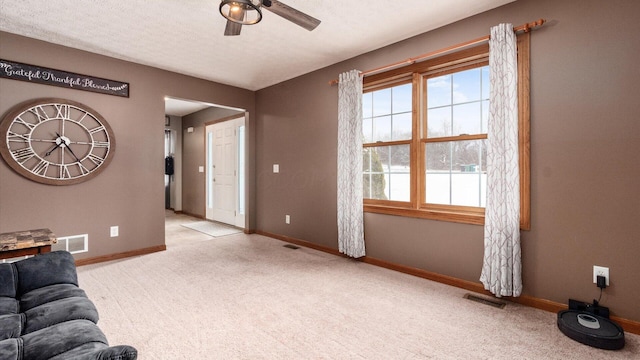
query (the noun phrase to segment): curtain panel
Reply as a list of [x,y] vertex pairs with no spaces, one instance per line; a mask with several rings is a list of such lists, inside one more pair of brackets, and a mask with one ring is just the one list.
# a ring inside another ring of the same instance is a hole
[[501,24],[492,28],[489,43],[490,89],[490,103],[487,148],[487,195],[485,212],[484,241],[485,248],[482,272],[480,279],[485,288],[497,296],[519,296],[522,291],[520,234],[520,202],[518,136],[517,48],[515,33],[511,24]]
[[338,131],[337,206],[338,241],[340,252],[355,258],[365,256],[363,213],[362,136],[362,105],[363,77],[360,71],[353,70],[340,74],[338,88]]

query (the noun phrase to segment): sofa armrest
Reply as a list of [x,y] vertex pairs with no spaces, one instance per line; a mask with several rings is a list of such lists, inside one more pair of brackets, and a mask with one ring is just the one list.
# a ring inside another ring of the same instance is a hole
[[6,263],[0,263],[0,297],[11,297],[15,298],[17,289],[17,276],[15,268],[12,264]]
[[124,345],[107,347],[106,345],[99,343],[88,343],[53,357],[49,358],[49,360],[137,360],[137,350],[130,346]]
[[15,338],[0,340],[0,359],[7,360],[17,360],[22,359],[21,354],[21,344],[20,340]]
[[137,360],[137,350],[131,346],[125,345],[119,345],[117,346],[112,346],[108,348],[103,349],[97,352],[95,358],[97,360]]

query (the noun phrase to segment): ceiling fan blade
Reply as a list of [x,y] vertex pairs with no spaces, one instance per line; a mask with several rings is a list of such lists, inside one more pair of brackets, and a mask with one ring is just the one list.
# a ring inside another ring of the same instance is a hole
[[[275,0],[268,1],[264,1],[262,7],[296,24],[310,31],[315,29],[319,25],[321,21],[315,18],[297,10],[279,1]],[[266,5],[270,2],[270,6]]]
[[[231,36],[240,35],[242,24],[235,22],[231,20],[228,20],[225,29],[224,36]],[[235,20],[242,21],[245,15],[245,8],[237,8],[229,11],[229,17]]]
[[228,19],[225,29],[224,35],[227,36],[233,36],[240,35],[242,24],[236,23],[229,20]]

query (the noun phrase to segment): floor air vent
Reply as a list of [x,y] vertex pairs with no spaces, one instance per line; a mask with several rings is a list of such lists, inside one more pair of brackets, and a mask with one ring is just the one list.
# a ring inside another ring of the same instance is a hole
[[468,293],[464,295],[464,298],[469,300],[488,305],[494,307],[502,309],[507,305],[503,302],[498,300],[487,298],[481,297],[471,294]]
[[295,245],[291,244],[286,244],[282,246],[284,247],[295,250],[298,249],[299,249],[299,247]]

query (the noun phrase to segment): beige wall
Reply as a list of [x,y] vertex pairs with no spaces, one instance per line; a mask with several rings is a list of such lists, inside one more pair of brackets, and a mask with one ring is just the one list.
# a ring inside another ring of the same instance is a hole
[[[598,297],[600,291],[592,282],[592,265],[610,267],[612,285],[605,290],[602,300],[618,316],[640,321],[640,192],[637,184],[640,177],[640,161],[637,154],[640,143],[640,105],[637,92],[640,76],[637,60],[640,56],[640,24],[635,17],[640,11],[640,2],[622,0],[612,1],[590,0],[580,2],[549,0],[520,0],[511,4],[257,92],[257,224],[258,229],[307,241],[337,249],[336,210],[337,87],[326,84],[341,72],[352,69],[366,70],[487,35],[491,26],[505,21],[518,25],[545,17],[550,24],[532,34],[531,83],[532,130],[532,230],[522,234],[524,294],[563,303],[572,298],[588,301]],[[368,256],[476,282],[479,278],[483,254],[483,228],[477,226],[365,213],[365,234]],[[280,174],[273,174],[270,169],[274,163],[280,164]],[[284,224],[285,214],[291,214],[291,225]]]
[[[45,97],[58,97],[78,101],[92,107],[107,119],[115,134],[117,145],[114,160],[99,176],[84,183],[68,186],[50,186],[29,181],[10,169],[4,161],[0,161],[0,232],[49,227],[59,236],[89,234],[89,252],[77,255],[77,259],[93,257],[164,245],[164,173],[163,158],[164,96],[195,100],[245,109],[250,113],[254,112],[255,96],[253,92],[72,49],[6,33],[0,33],[0,58],[130,83],[130,99],[0,78],[0,114],[4,115],[15,105],[27,100]],[[109,238],[109,226],[119,225],[119,237]],[[254,199],[253,181],[249,178],[250,200]],[[251,175],[254,165],[251,161],[249,165]],[[249,155],[255,151],[250,143]],[[249,125],[250,138],[254,136]]]

